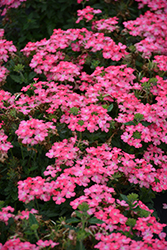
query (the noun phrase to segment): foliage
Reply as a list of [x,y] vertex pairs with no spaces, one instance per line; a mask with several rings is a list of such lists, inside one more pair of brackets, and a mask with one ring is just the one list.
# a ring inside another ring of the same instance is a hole
[[[67,1],[41,0],[4,0],[0,5],[2,13],[0,36],[0,196],[0,249],[68,249],[72,250],[99,249],[163,249],[167,247],[166,235],[163,231],[166,224],[159,222],[153,200],[157,194],[166,192],[167,188],[166,170],[167,162],[167,131],[166,127],[167,115],[167,48],[166,35],[167,25],[165,12],[167,5],[165,0],[158,1],[90,0]],[[166,203],[162,206],[166,210]]]

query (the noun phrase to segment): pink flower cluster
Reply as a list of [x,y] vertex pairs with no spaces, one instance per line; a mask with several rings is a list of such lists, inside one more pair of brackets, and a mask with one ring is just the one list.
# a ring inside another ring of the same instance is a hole
[[158,55],[154,56],[155,60],[152,62],[156,63],[157,66],[159,70],[163,71],[167,71],[167,56],[165,55]]
[[3,207],[1,210],[3,211],[0,211],[0,221],[6,222],[5,223],[7,226],[9,218],[12,218],[10,217],[14,218],[14,215],[11,213],[9,212],[14,212],[14,208],[10,207],[12,206],[6,206],[8,207]]
[[29,144],[33,146],[34,145],[43,142],[48,135],[48,130],[53,130],[52,132],[52,134],[56,127],[52,125],[54,123],[50,122],[46,122],[46,124],[43,120],[33,119],[33,118],[27,121],[22,121],[20,122],[18,130],[15,131],[15,132],[18,136],[19,139],[21,139],[23,144]]
[[[49,81],[52,80],[57,80],[61,81],[66,80],[74,82],[74,79],[79,76],[82,66],[85,62],[86,58],[92,52],[102,51],[103,57],[106,59],[110,59],[118,61],[123,57],[128,54],[126,51],[126,46],[120,43],[116,44],[110,37],[106,37],[103,33],[95,33],[84,28],[80,29],[69,29],[66,31],[60,30],[62,29],[55,30],[49,40],[44,39],[39,42],[33,43],[30,41],[22,51],[28,57],[32,52],[35,53],[32,58],[30,65],[36,73],[44,73]],[[69,62],[63,61],[67,53],[65,49],[71,46],[72,50],[77,52],[85,50],[87,51],[82,54],[82,56],[76,54],[77,57],[72,59],[73,60]]]
[[107,113],[107,110],[100,106],[94,105],[95,104],[91,104],[88,106],[84,107],[79,110],[77,115],[69,114],[69,112],[65,112],[64,116],[63,114],[60,121],[63,123],[69,124],[69,126],[68,127],[72,130],[70,131],[74,131],[76,130],[82,132],[86,130],[86,129],[92,133],[100,128],[103,131],[108,132],[109,130],[110,125],[109,121],[113,120],[112,119]]
[[[29,219],[29,215],[30,213],[33,214],[37,214],[38,212],[37,210],[33,209],[32,208],[29,212],[28,210],[19,211],[17,215],[15,215],[13,214],[14,210],[15,209],[10,206],[6,206],[8,207],[2,207],[1,211],[2,210],[1,212],[0,210],[0,220],[4,222],[5,222],[6,225],[8,225],[8,221],[10,217],[11,219],[11,217],[15,219],[13,220],[21,220],[25,219],[27,220]],[[10,213],[11,212],[13,213]]]
[[[4,30],[2,29],[0,29],[0,82],[2,82],[1,85],[3,85],[8,73],[8,71],[3,65],[3,63],[8,61],[9,56],[12,56],[14,51],[15,53],[16,51],[16,47],[13,45],[12,41],[6,41],[4,38],[3,40]],[[0,4],[1,6],[1,2]]]
[[46,241],[40,240],[36,243],[38,245],[32,244],[29,242],[21,242],[19,238],[14,238],[9,240],[3,245],[0,243],[0,249],[3,250],[10,250],[8,249],[16,250],[20,249],[31,250],[38,250],[42,249],[46,247],[50,247],[53,248],[60,243],[53,242],[52,240],[44,240]]
[[[88,214],[102,220],[99,232],[94,234],[99,243],[94,247],[101,250],[108,249],[132,250],[139,249],[145,250],[150,249],[167,249],[166,235],[162,231],[165,224],[160,224],[152,214],[154,210],[150,210],[142,202],[137,200],[133,203],[136,209],[132,209],[126,201],[114,198],[117,191],[117,183],[121,182],[129,187],[131,183],[138,189],[143,187],[159,193],[167,189],[167,155],[161,148],[167,141],[167,80],[162,77],[167,69],[167,41],[166,2],[159,0],[154,1],[140,0],[143,4],[147,4],[152,10],[145,13],[135,20],[124,22],[125,27],[132,36],[140,36],[142,40],[135,45],[138,51],[142,52],[145,60],[153,54],[154,58],[153,62],[157,64],[152,76],[135,78],[135,69],[129,67],[121,62],[116,63],[127,55],[126,46],[120,43],[116,44],[111,38],[103,33],[109,33],[117,28],[118,19],[114,17],[93,21],[92,32],[85,29],[69,29],[65,31],[56,28],[49,40],[44,39],[36,43],[29,42],[22,51],[27,56],[32,56],[30,66],[36,73],[45,75],[47,80],[42,82],[37,79],[32,83],[22,88],[22,92],[16,100],[10,93],[0,90],[0,108],[6,112],[14,109],[26,116],[26,120],[21,120],[15,132],[22,144],[30,145],[43,144],[49,136],[56,133],[56,126],[62,125],[72,131],[73,137],[54,142],[49,148],[45,156],[56,161],[48,166],[44,172],[44,176],[29,177],[18,182],[18,199],[26,204],[35,199],[39,199],[47,202],[51,199],[58,205],[73,197],[70,205],[74,210],[85,201],[89,206]],[[0,249],[31,249],[39,249],[45,247],[55,247],[57,243],[39,240],[35,245],[15,239],[9,239]],[[28,219],[30,213],[38,213],[34,210],[21,212],[14,217],[12,207],[6,207],[0,213],[0,219],[7,224],[10,216],[17,220]],[[7,61],[9,56],[15,49],[12,45],[1,39],[0,56],[2,63]],[[78,11],[78,22],[84,18],[88,21],[93,19],[94,14],[102,12],[88,6],[82,10]],[[109,146],[115,134],[122,143],[127,143],[136,154],[129,154],[118,148]],[[92,66],[92,59],[95,55],[94,53],[98,54],[97,63],[101,60],[106,61],[108,66],[98,66],[89,74],[83,71],[85,62]],[[0,126],[0,151],[5,155],[12,146],[7,140],[6,132]],[[99,130],[106,132],[106,144],[95,140],[93,145],[89,146],[89,142],[82,140],[82,136],[88,138],[98,135]],[[35,119],[37,109],[42,110],[43,120]],[[139,214],[140,209],[148,211],[147,217]],[[128,225],[129,219],[134,219],[135,223],[132,227]],[[83,191],[81,195],[76,192],[78,187]],[[111,65],[110,60],[115,60],[115,66]],[[134,233],[138,240],[132,239]],[[138,157],[138,150],[142,156]],[[4,32],[0,31],[1,38]],[[155,233],[159,238],[154,238]],[[124,215],[129,213],[129,217]]]
[[7,105],[6,107],[5,104],[4,106],[5,102],[9,104],[9,105],[13,103],[14,96],[12,97],[11,93],[7,92],[9,91],[0,90],[0,109],[2,109],[6,110],[10,107]]
[[11,239],[7,241],[6,241],[4,245],[3,246],[1,242],[0,245],[0,249],[2,250],[6,250],[10,249],[15,250],[20,249],[33,250],[37,250],[41,249],[34,244],[29,243],[31,242],[20,242],[22,241],[18,238],[13,238],[15,239]]
[[166,40],[167,34],[167,28],[166,13],[161,10],[154,13],[150,11],[147,11],[144,15],[140,15],[136,20],[124,22],[124,25],[127,31],[128,29],[130,34],[133,36],[141,36],[143,40],[142,40],[138,43],[135,44],[137,50],[143,53],[144,58],[149,58],[153,52],[154,53],[167,55],[167,38]]
[[94,15],[94,14],[98,14],[103,12],[99,9],[95,10],[95,9],[89,6],[85,6],[87,7],[81,10],[79,10],[78,9],[77,14],[79,18],[77,19],[76,23],[78,23],[85,18],[87,22],[93,19]]
[[[156,79],[156,85],[153,83],[151,83],[151,79],[145,78],[142,79],[141,82],[144,83],[150,82],[150,91],[155,95],[156,103],[152,104],[146,103],[145,105],[138,100],[135,96],[130,103],[130,99],[125,99],[124,103],[119,105],[121,111],[118,117],[114,119],[118,122],[125,123],[131,121],[131,122],[135,121],[135,115],[137,118],[137,114],[140,114],[144,117],[139,121],[136,120],[136,124],[132,125],[123,125],[124,132],[122,136],[121,135],[122,140],[132,146],[137,148],[142,147],[142,141],[147,142],[151,142],[155,145],[160,145],[161,141],[165,143],[167,142],[166,132],[167,133],[166,127],[167,109],[166,102],[167,84],[167,80],[163,80],[163,77],[156,76],[155,81]],[[135,132],[137,132],[138,138],[135,138]],[[147,123],[143,123],[145,120]],[[144,90],[144,84],[143,87]]]
[[[5,134],[3,129],[0,129],[0,158],[0,162],[2,162],[5,160],[3,159],[7,157],[7,153],[9,149],[13,147],[13,145],[9,142],[7,140],[8,136],[6,135]],[[3,123],[1,123],[0,126],[0,128],[2,127]]]
[[[140,241],[142,240],[137,241],[133,240],[130,238],[120,233],[113,233],[109,235],[103,235],[103,233],[97,233],[96,235],[96,239],[98,240],[102,240],[94,247],[97,248],[100,250],[106,249],[108,250],[112,249],[133,250],[156,250],[158,249],[165,250],[167,249],[167,245],[166,243],[164,234],[166,235],[165,233],[161,233],[161,235],[162,235],[160,239],[155,239]],[[147,230],[145,234],[151,234]]]
[[139,2],[138,9],[139,7],[139,9],[144,7],[144,5],[148,5],[149,8],[154,11],[157,10],[164,8],[166,11],[167,9],[167,4],[166,0],[134,0],[138,2]]
[[0,4],[0,8],[3,7],[4,7],[3,12],[2,11],[1,16],[5,16],[8,9],[13,8],[18,8],[21,4],[23,2],[28,0],[1,0]]
[[[110,126],[109,122],[113,119],[107,114],[107,109],[104,108],[97,104],[90,104],[91,101],[94,101],[91,96],[85,97],[81,95],[75,93],[71,90],[71,86],[67,85],[59,85],[53,82],[50,83],[40,82],[33,85],[36,89],[34,91],[35,95],[31,97],[22,94],[19,99],[12,106],[24,114],[27,114],[36,107],[37,107],[42,103],[49,103],[49,108],[45,111],[52,114],[60,108],[63,112],[63,113],[59,122],[69,124],[68,127],[73,131],[85,131],[86,129],[92,133],[100,128],[103,132],[104,131],[108,132]],[[27,122],[22,122],[19,127],[20,134],[22,129],[25,130]],[[18,131],[15,132],[21,137],[18,138],[24,138],[23,144],[25,140],[29,140],[29,138],[25,136],[26,131],[22,131],[25,133],[22,136],[18,134]],[[29,84],[26,88],[23,88],[23,90],[27,90],[31,88]],[[48,86],[47,90],[44,86]],[[57,120],[53,119],[54,123]],[[32,130],[31,133],[35,133]]]
[[73,166],[74,162],[74,159],[76,159],[78,154],[80,153],[79,148],[74,146],[76,142],[76,138],[73,138],[73,137],[69,139],[69,141],[66,139],[65,139],[61,142],[55,142],[52,147],[46,155],[49,158],[56,158],[55,162],[56,168],[62,166],[60,165],[64,164],[67,166]]
[[[165,225],[166,224],[161,224],[157,222],[156,223],[156,219],[153,215],[152,217],[153,210],[151,210],[140,201],[138,203],[136,200],[135,204],[142,209],[148,211],[150,214],[146,217],[140,217],[136,220],[136,224],[132,227],[134,231],[135,230],[137,229],[137,236],[142,238],[142,242],[141,240],[137,241],[135,241],[121,233],[117,233],[113,232],[112,234],[104,233],[97,233],[95,237],[96,237],[96,239],[101,241],[94,247],[101,250],[106,249],[119,249],[132,250],[143,249],[141,250],[148,249],[155,249],[153,250],[160,249],[167,249],[167,244],[165,240],[166,233],[162,233],[162,230]],[[110,229],[112,231],[116,228],[121,231],[126,232],[131,231],[130,226],[126,226],[126,225],[120,222],[121,224],[119,227],[119,214],[118,209],[113,208],[113,206],[106,209],[104,209],[106,214],[102,216],[103,220],[108,221],[106,219],[111,217],[116,218],[116,214],[118,216],[114,223],[111,224]],[[154,233],[158,235],[160,239],[154,239],[153,236]],[[130,210],[128,206],[126,206],[126,210]],[[121,203],[118,199],[117,201],[119,205]],[[106,213],[107,210],[109,214]],[[155,227],[153,226],[154,224],[155,222]],[[106,224],[108,226],[107,222]],[[118,225],[115,224],[117,223]]]
[[119,27],[115,25],[119,22],[117,20],[119,19],[116,17],[111,17],[107,19],[101,19],[97,21],[93,21],[92,24],[92,29],[95,30],[106,33],[110,33],[114,31],[115,29],[119,28]]
[[[3,250],[14,249],[12,250],[24,249],[28,250],[32,249],[37,250],[42,249],[49,246],[52,248],[59,244],[60,243],[53,242],[52,240],[48,240],[42,241],[44,240],[38,240],[36,243],[36,245],[29,242],[20,242],[22,241],[18,238],[14,237],[15,238],[8,240],[3,246],[0,242],[0,249]],[[7,226],[9,218],[12,218],[17,221],[26,219],[27,221],[29,218],[29,214],[37,214],[38,212],[37,210],[33,209],[32,209],[29,211],[27,210],[19,212],[17,216],[13,214],[14,210],[15,209],[10,206],[6,206],[8,207],[2,207],[1,211],[0,212],[0,221],[4,222]]]
[[14,219],[17,220],[21,220],[25,219],[28,220],[29,218],[29,214],[31,213],[32,214],[36,214],[39,212],[37,210],[33,209],[32,208],[29,212],[28,210],[19,211],[18,215],[15,215]]
[[[94,214],[96,218],[101,219],[104,223],[100,225],[101,227],[101,232],[95,234],[95,236],[98,241],[101,241],[94,247],[102,250],[105,249],[128,249],[126,250],[138,249],[139,243],[131,239],[120,233],[115,233],[114,229],[115,230],[125,232],[131,231],[130,226],[126,226],[127,218],[122,214],[121,214],[117,204],[129,211],[129,205],[125,204],[121,201],[117,199],[117,203],[114,198],[113,199],[111,193],[114,193],[114,189],[106,187],[106,185],[100,185],[96,184],[84,190],[85,195],[81,196],[70,203],[75,210],[81,203],[85,202],[89,205],[90,209],[88,211],[89,214]],[[142,238],[143,241],[139,241],[141,246],[144,247],[139,249],[147,249],[148,244],[150,244],[152,249],[157,249],[156,246],[159,249],[166,249],[167,245],[165,238],[166,234],[162,233],[163,228],[166,224],[161,224],[157,222],[155,217],[152,216],[153,210],[149,210],[141,201],[135,201],[135,207],[140,207],[140,208],[149,212],[149,215],[145,217],[138,217],[134,226],[133,225],[133,230],[137,230],[137,236]],[[153,233],[159,235],[160,239],[153,240]],[[113,233],[108,233],[108,230]]]

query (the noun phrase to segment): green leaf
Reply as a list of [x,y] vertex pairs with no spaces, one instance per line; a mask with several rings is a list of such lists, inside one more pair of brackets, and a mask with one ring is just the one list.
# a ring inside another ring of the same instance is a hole
[[[81,230],[79,230],[77,234],[77,239],[82,242],[89,234],[85,231]],[[79,248],[82,249],[84,248]]]
[[107,108],[107,112],[111,112],[114,106],[113,103]]
[[135,226],[136,222],[137,221],[133,218],[128,218],[127,222],[126,220],[126,225],[133,227]]
[[152,213],[143,209],[141,209],[138,214],[138,216],[146,218]]
[[[81,250],[86,250],[85,246],[83,245],[82,241],[77,241],[77,243],[74,250],[83,249]],[[71,246],[69,249],[71,250]]]
[[83,120],[79,120],[78,123],[81,127],[84,123],[84,121]]
[[72,107],[71,109],[70,107],[70,113],[74,114],[72,115],[77,115],[79,110],[80,109],[76,107]]
[[136,64],[137,66],[142,68],[143,65],[144,64],[138,61],[136,61]]
[[156,184],[161,182],[160,181],[158,178],[154,177],[155,182]]
[[84,202],[78,206],[78,209],[82,211],[83,212],[87,212],[89,209],[89,205],[85,202]]
[[101,220],[96,218],[97,217],[93,217],[91,218],[87,221],[91,224],[103,224],[105,222]]
[[132,194],[127,195],[128,202],[130,203],[134,203],[134,201],[138,201],[138,194],[134,193],[130,193]]
[[14,66],[14,71],[19,73],[20,72],[24,71],[24,68],[25,66],[21,64],[18,64]]
[[132,211],[136,212],[140,212],[141,210],[142,209],[138,206],[132,209],[134,210]]
[[136,113],[134,116],[134,117],[139,123],[144,117],[144,115],[139,113]]
[[28,74],[28,79],[31,80],[37,75],[35,72],[30,72],[29,76]]
[[39,225],[37,224],[33,224],[29,227],[34,231],[36,231],[39,227]]
[[141,121],[141,124],[146,127],[147,127],[152,124],[152,123],[145,121]]
[[71,219],[67,219],[66,222],[67,223],[75,223],[80,222],[80,220],[76,218],[69,218]]
[[141,139],[141,133],[137,131],[136,130],[133,134],[133,138],[136,139]]
[[123,175],[117,172],[112,175],[112,177],[117,181],[118,181],[118,177],[119,178]]
[[11,190],[11,193],[10,193],[13,200],[13,201],[17,201],[18,199],[18,192],[16,192],[13,190]]
[[21,76],[13,75],[11,73],[10,77],[13,78],[11,79],[18,83],[22,83],[23,81],[22,82],[22,77]]
[[100,64],[99,60],[92,60],[91,66],[90,67],[91,69],[95,69],[97,66],[98,68],[99,62]]
[[101,106],[105,109],[108,109],[108,105],[106,104],[105,104]]
[[49,35],[51,35],[53,32],[54,27],[54,23],[48,23],[47,26],[47,30]]
[[128,202],[128,199],[126,195],[120,194],[121,198],[127,202]]
[[83,217],[83,213],[82,215],[79,211],[75,211],[75,212],[77,216],[77,217],[82,218]]
[[129,121],[129,122],[124,123],[124,125],[136,125],[133,121]]
[[33,224],[37,224],[38,226],[38,222],[35,217],[34,214],[30,213],[29,214],[29,222],[31,227]]
[[26,235],[34,235],[34,232],[31,230],[32,231],[28,230],[24,232]]
[[0,203],[0,210],[1,210],[3,206],[4,208],[4,204],[5,202],[1,200]]
[[151,78],[150,77],[149,82],[154,84],[154,86],[156,82],[157,84],[158,79],[156,78]]

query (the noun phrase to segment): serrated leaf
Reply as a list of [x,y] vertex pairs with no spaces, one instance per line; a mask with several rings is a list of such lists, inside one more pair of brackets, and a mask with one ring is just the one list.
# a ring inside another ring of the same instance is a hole
[[133,202],[138,200],[138,194],[134,193],[131,193],[127,195],[128,201]]
[[141,121],[144,117],[144,115],[139,113],[136,113],[134,116],[134,117],[137,121]]
[[158,178],[154,177],[154,180],[156,184],[161,182],[160,181]]
[[28,74],[28,79],[31,80],[37,75],[35,72],[30,72],[29,76]]
[[91,218],[87,221],[91,224],[103,224],[105,222],[101,220],[96,218],[97,217],[93,217]]
[[136,223],[136,219],[132,218],[128,218],[127,222],[126,220],[126,225],[133,227],[134,227]]
[[127,202],[128,202],[128,199],[126,195],[120,194],[121,198]]
[[67,219],[66,222],[67,223],[75,223],[80,222],[80,220],[76,218],[69,218],[71,219]]
[[102,105],[103,108],[108,110],[108,108],[107,104]]
[[147,217],[152,213],[143,209],[142,209],[140,210],[138,215],[141,217],[147,218]]
[[11,196],[14,201],[17,201],[18,199],[18,193],[13,191],[11,191]]
[[70,107],[70,113],[74,114],[72,115],[77,115],[79,110],[80,109],[76,107],[72,107],[71,109]]
[[141,211],[141,208],[138,206],[134,208],[133,209],[134,212],[138,212]]
[[124,123],[124,125],[136,125],[133,121],[129,121],[129,122]]
[[75,212],[77,216],[77,217],[82,218],[83,217],[83,213],[82,215],[79,211],[75,211]]
[[158,79],[156,78],[150,78],[149,81],[151,83],[157,83]]
[[117,172],[118,173],[114,173],[112,176],[113,178],[117,180],[119,178],[122,176],[121,174]]
[[147,127],[152,124],[152,123],[145,121],[141,121],[141,124],[146,127]]
[[141,139],[141,133],[137,131],[136,130],[133,134],[133,138],[136,139]]
[[83,212],[87,212],[89,209],[89,205],[85,202],[84,202],[78,206],[78,209]]
[[82,126],[84,123],[84,121],[83,120],[79,120],[78,123],[78,125]]

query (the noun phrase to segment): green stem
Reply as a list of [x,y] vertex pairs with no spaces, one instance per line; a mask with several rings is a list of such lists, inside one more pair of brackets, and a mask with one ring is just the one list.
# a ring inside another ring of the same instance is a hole
[[20,144],[21,150],[22,159],[24,160],[24,156],[23,151],[22,144]]
[[35,204],[38,211],[39,213],[39,205],[37,199],[35,197]]
[[83,243],[84,242],[80,241],[80,249],[78,250],[83,250]]
[[13,158],[14,158],[13,153],[11,147],[9,150]]
[[38,241],[39,240],[40,240],[38,235],[37,230],[34,230],[35,235]]
[[22,78],[22,80],[26,81],[25,80],[25,78],[23,74],[21,73],[23,72],[19,72]]

